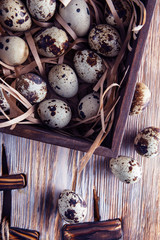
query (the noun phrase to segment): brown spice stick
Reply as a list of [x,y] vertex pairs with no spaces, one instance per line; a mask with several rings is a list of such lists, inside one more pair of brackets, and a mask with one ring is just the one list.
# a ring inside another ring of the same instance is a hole
[[26,183],[25,175],[23,174],[17,174],[13,175],[6,175],[0,176],[0,190],[6,190],[19,189],[25,187]]

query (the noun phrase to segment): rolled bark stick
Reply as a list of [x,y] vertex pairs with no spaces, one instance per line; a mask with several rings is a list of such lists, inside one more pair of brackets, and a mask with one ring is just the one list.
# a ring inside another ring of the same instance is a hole
[[13,175],[6,175],[0,176],[0,190],[6,190],[19,189],[25,187],[26,183],[26,179],[24,174],[17,174]]

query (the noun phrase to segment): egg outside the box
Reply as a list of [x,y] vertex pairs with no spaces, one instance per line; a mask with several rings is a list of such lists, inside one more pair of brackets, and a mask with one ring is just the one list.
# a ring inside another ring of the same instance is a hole
[[26,3],[28,9],[33,18],[34,18],[39,21],[47,21],[51,18],[52,18],[55,12],[56,8],[56,0],[40,0],[42,1],[36,0],[27,0]]
[[0,59],[5,63],[9,65],[14,66],[19,65],[23,63],[27,60],[29,54],[29,50],[28,46],[24,40],[19,37],[15,36],[6,36],[4,37],[0,37]]
[[31,28],[32,22],[31,23],[31,18],[25,6],[22,1],[18,0],[1,0],[0,3],[0,21],[3,26],[8,29],[12,31],[26,31]]
[[96,116],[96,115],[98,112],[100,104],[99,94],[95,92],[96,93],[91,93],[83,97],[80,101],[78,105],[78,113],[81,119],[86,119]]
[[90,50],[86,49],[87,50],[81,50],[77,51],[75,55],[73,60],[75,69],[79,77],[83,80],[88,83],[94,83],[98,81],[101,77],[103,74],[105,70],[105,66],[101,57],[97,54]]
[[91,29],[88,38],[88,40],[90,47],[98,53],[106,57],[113,57],[117,56],[121,48],[121,39],[119,34],[117,30],[113,27],[107,24],[100,24]]
[[64,190],[60,195],[58,201],[58,209],[61,217],[67,222],[72,224],[81,222],[85,219],[87,212],[87,206],[85,201],[77,194],[73,191],[69,190]]
[[62,4],[60,5],[59,12],[60,15],[65,21],[72,29],[75,32],[78,37],[82,37],[86,35],[89,30],[90,26],[90,13],[89,8],[87,4],[84,0],[72,0],[66,7]]
[[37,112],[40,118],[44,124],[52,128],[62,128],[68,125],[71,119],[71,110],[67,103],[64,102],[64,101],[57,99],[47,99],[49,100],[44,100],[44,101],[40,103],[37,109]]
[[[123,24],[126,28],[129,24],[131,19],[132,13],[132,8],[130,3],[126,0],[114,0],[113,2],[115,9],[116,10],[119,17],[122,21]],[[117,24],[109,8],[108,4],[106,4],[105,9],[105,17],[106,23],[112,26],[117,27]]]
[[56,27],[50,27],[52,28],[48,28],[37,34],[34,39],[36,44],[38,53],[46,57],[58,57],[62,55],[67,49],[69,45],[68,37],[65,31]]
[[[6,98],[5,98],[1,88],[0,89],[0,106],[4,112],[6,112],[10,110],[10,106],[7,101]],[[8,92],[7,95],[9,95]],[[0,112],[1,114],[1,109]]]
[[138,162],[132,158],[130,157],[124,156],[120,156],[116,158],[112,158],[110,161],[110,168],[113,174],[121,181],[128,184],[132,184],[140,180],[142,176],[142,169]]
[[17,78],[16,79],[16,90],[22,94],[31,104],[39,103],[40,102],[46,97],[47,93],[47,86],[45,81],[39,76],[33,73],[27,73],[22,75]]
[[71,67],[66,64],[62,64],[58,65],[55,65],[50,71],[48,77],[49,82],[53,90],[59,95],[66,98],[70,98],[76,95],[78,91],[78,80],[76,75],[74,71]]
[[148,158],[152,158],[158,155],[159,153],[160,135],[160,129],[158,128],[152,127],[148,127],[139,132],[135,138],[134,143],[135,151],[136,149],[137,153],[143,156]]

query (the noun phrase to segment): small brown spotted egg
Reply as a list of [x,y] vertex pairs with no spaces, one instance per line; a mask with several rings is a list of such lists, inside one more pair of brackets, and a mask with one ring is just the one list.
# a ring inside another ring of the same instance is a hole
[[0,37],[0,59],[6,63],[6,64],[14,66],[19,65],[23,63],[27,60],[29,54],[29,50],[28,46],[24,40],[19,37],[15,36],[6,36],[4,37]]
[[47,93],[47,86],[45,81],[39,76],[35,74],[31,73],[27,73],[20,76],[21,77],[16,78],[16,90],[22,94],[31,104],[39,103],[40,102],[46,97]]
[[0,21],[3,26],[13,31],[25,31],[31,28],[31,24],[32,24],[30,16],[25,6],[21,0],[1,0],[0,3]]
[[58,201],[58,209],[61,216],[65,221],[72,224],[82,222],[86,216],[87,212],[87,206],[85,201],[77,194],[73,191],[68,190],[64,190],[60,195]]
[[142,175],[142,171],[141,167],[138,162],[133,159],[133,158],[125,156],[120,156],[116,158],[112,158],[110,161],[110,167],[113,174],[121,181],[128,184],[131,183],[131,184],[136,182],[140,180]]
[[59,65],[55,65],[50,71],[48,77],[49,82],[54,91],[59,95],[63,97],[70,98],[76,95],[78,91],[78,80],[76,75],[73,69],[69,66],[65,64],[61,64]]
[[82,98],[80,102],[79,103],[78,108],[78,112],[81,119],[87,119],[92,117],[96,115],[99,109],[100,100],[99,99],[99,94],[97,93],[91,93]]
[[49,100],[45,100],[39,104],[37,111],[40,118],[44,124],[50,127],[55,128],[62,128],[66,126],[67,126],[71,119],[71,110],[67,103],[64,102],[64,101],[56,99],[47,99]]
[[[122,21],[123,24],[126,28],[129,25],[132,14],[132,8],[130,4],[127,0],[114,0],[113,3],[119,17]],[[115,27],[117,26],[117,24],[108,6],[108,4],[106,4],[105,11],[105,19],[107,23],[107,24],[111,25]]]
[[56,0],[40,0],[42,1],[36,0],[28,0],[26,1],[27,7],[29,11],[32,16],[33,17],[37,20],[42,21],[47,21],[54,15],[56,7]]
[[78,1],[80,0],[72,0],[66,7],[62,4],[61,4],[59,9],[59,13],[61,16],[72,29],[77,35],[77,36],[81,37],[86,35],[89,29],[90,25],[90,13],[89,8],[87,4],[84,0]]
[[105,70],[105,66],[101,57],[92,51],[90,50],[79,50],[81,51],[77,51],[74,57],[74,66],[79,77],[83,80],[88,83],[93,83],[99,80],[103,74]]
[[52,28],[48,28],[36,35],[35,40],[37,47],[38,52],[43,56],[48,57],[56,57],[62,55],[68,47],[69,45],[68,39],[67,35],[65,31],[56,27],[50,27]]
[[151,93],[148,87],[143,83],[138,83],[137,82],[136,87],[132,103],[130,111],[130,115],[136,115],[141,113],[148,105],[150,101],[151,97]]
[[[4,112],[6,112],[10,110],[10,106],[7,101],[6,98],[5,98],[1,88],[0,89],[0,106]],[[1,113],[1,109],[0,111]]]
[[109,57],[113,57],[117,56],[121,48],[121,41],[120,36],[118,32],[114,27],[110,26],[107,24],[99,24],[90,31],[89,35],[88,40],[90,47],[98,53],[104,56]]
[[146,128],[140,132],[139,132],[135,138],[134,142],[134,146],[137,152],[138,153],[143,156],[149,158],[151,158],[157,156],[159,152],[160,133],[160,129],[158,128],[152,127],[148,127]]

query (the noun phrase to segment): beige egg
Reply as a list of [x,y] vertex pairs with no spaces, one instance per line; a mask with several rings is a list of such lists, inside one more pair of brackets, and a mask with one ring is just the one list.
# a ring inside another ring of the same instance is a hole
[[43,21],[47,21],[54,15],[56,8],[56,0],[40,0],[42,1],[36,0],[28,0],[26,1],[27,7],[28,9],[33,18],[37,19],[35,20]]
[[0,21],[3,26],[13,31],[25,31],[31,28],[31,24],[32,24],[30,16],[25,6],[21,0],[1,0],[0,5]]
[[40,102],[46,97],[47,93],[47,86],[45,81],[39,76],[33,73],[27,73],[20,76],[21,77],[16,78],[16,90],[22,94],[31,104],[39,103]]
[[105,66],[101,57],[97,54],[90,50],[86,49],[87,50],[81,50],[77,51],[74,57],[74,66],[79,77],[83,80],[88,83],[93,83],[99,80],[103,74],[105,70]]
[[86,35],[89,29],[90,25],[90,13],[89,8],[87,4],[84,0],[72,0],[66,7],[62,4],[61,4],[59,9],[59,13],[61,16],[72,29],[77,35],[77,36],[81,37]]
[[[4,112],[6,112],[10,110],[10,106],[7,101],[6,98],[5,98],[1,88],[0,89],[0,106]],[[9,95],[8,93],[7,95]],[[1,109],[0,111],[1,113]]]
[[151,93],[148,87],[143,83],[140,83],[140,82],[136,84],[136,86],[134,96],[132,102],[132,103],[130,111],[130,115],[136,115],[142,113],[142,112],[148,105],[150,101],[151,97]]
[[121,48],[121,41],[120,36],[117,30],[113,27],[106,24],[99,24],[90,31],[89,35],[88,40],[90,47],[98,53],[104,56],[109,57],[113,57],[117,56]]
[[66,64],[62,64],[58,65],[55,65],[50,71],[48,77],[49,82],[53,90],[59,95],[63,97],[70,98],[76,95],[78,91],[78,80],[76,75],[74,71],[71,67]]
[[63,54],[67,49],[69,45],[68,37],[65,31],[56,27],[50,27],[52,28],[48,28],[37,34],[37,35],[35,38],[35,44],[36,42],[38,52],[43,56],[48,57],[57,57]]
[[28,46],[24,40],[19,37],[15,36],[7,36],[5,37],[0,37],[0,59],[7,64],[10,65],[14,66],[19,65],[23,63],[27,60],[29,53],[29,51]]

